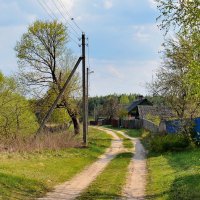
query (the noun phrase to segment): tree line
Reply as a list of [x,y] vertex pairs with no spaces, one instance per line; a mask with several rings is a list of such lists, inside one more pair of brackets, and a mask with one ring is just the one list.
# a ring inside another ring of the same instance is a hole
[[88,106],[88,110],[90,119],[96,120],[101,117],[109,119],[116,118],[120,118],[127,117],[128,113],[127,108],[135,101],[139,99],[139,97],[146,98],[154,105],[166,105],[166,103],[163,98],[162,96],[155,95],[153,96],[149,95],[144,96],[140,94],[132,93],[134,94],[114,94],[103,96],[90,97],[89,99]]

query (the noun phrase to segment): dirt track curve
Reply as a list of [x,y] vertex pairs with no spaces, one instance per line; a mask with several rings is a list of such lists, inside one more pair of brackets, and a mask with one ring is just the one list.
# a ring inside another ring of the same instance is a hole
[[82,191],[88,187],[92,181],[96,179],[96,178],[116,155],[122,152],[123,152],[123,148],[122,141],[115,133],[109,130],[102,129],[98,128],[105,131],[113,137],[112,144],[111,142],[111,146],[106,152],[106,153],[99,157],[99,159],[81,172],[82,173],[78,174],[73,178],[71,180],[64,183],[56,187],[55,187],[54,191],[53,191],[49,193],[43,198],[38,198],[41,200],[70,200],[74,199],[80,195]]
[[[76,175],[75,177],[68,181],[60,185],[56,186],[54,190],[50,192],[44,197],[38,200],[69,200],[76,199],[96,178],[104,169],[113,158],[118,154],[122,152],[126,151],[123,146],[122,141],[114,132],[109,129],[99,128],[101,130],[105,131],[113,137],[111,145],[104,154],[99,157],[99,159],[88,167],[85,168],[81,173]],[[145,151],[139,139],[130,137],[125,134],[121,131],[117,132],[121,134],[127,138],[131,139],[134,145],[134,155],[130,163],[128,172],[127,181],[124,187],[123,192],[123,199],[128,200],[143,200],[145,197],[146,175],[146,160]]]

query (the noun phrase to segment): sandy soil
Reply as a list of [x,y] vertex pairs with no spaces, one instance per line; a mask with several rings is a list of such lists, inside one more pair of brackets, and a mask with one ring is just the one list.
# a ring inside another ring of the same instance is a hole
[[108,164],[117,154],[122,152],[124,151],[122,143],[122,140],[113,132],[112,131],[99,128],[101,130],[105,130],[108,134],[112,135],[113,139],[111,145],[111,146],[106,152],[106,153],[99,157],[99,159],[80,173],[70,180],[61,185],[57,186],[53,192],[47,193],[46,197],[42,198],[39,199],[42,200],[70,200],[74,199],[80,195],[83,190],[87,188],[93,180],[95,180],[97,176],[101,173]]

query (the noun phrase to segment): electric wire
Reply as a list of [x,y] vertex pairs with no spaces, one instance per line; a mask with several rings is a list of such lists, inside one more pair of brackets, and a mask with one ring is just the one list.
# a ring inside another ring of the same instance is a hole
[[56,8],[60,14],[64,19],[66,22],[71,28],[75,33],[78,38],[79,36],[79,35],[75,29],[73,27],[68,21],[58,6],[55,2],[56,1],[52,0],[53,3]]
[[58,0],[58,2],[61,6],[66,12],[66,13],[70,19],[79,30],[83,33],[84,32],[76,22],[69,12],[66,8],[67,7],[63,4],[62,0]]
[[[43,4],[40,0],[37,0],[37,1],[43,9],[48,15],[52,20],[57,20],[58,22],[58,18],[57,17],[49,6],[45,3]],[[69,33],[70,33],[68,36],[72,42],[73,41],[76,45],[80,46],[78,42],[71,36],[69,35],[71,34],[72,36],[73,32],[72,34],[71,30],[68,29]],[[77,35],[76,37],[75,35],[76,39],[80,40],[79,39],[78,37],[77,39]],[[45,7],[44,5],[45,4]]]
[[[42,4],[40,0],[38,0],[41,4],[42,6],[43,4],[43,8],[48,11],[49,10],[52,15],[53,15],[54,19],[56,19],[58,22],[58,18],[57,17],[49,6],[45,1],[41,1],[43,2]],[[45,8],[45,6],[46,6],[46,7]],[[48,13],[49,13],[50,12],[48,12]],[[52,18],[52,17],[51,16],[51,18]]]
[[41,0],[37,0],[38,3],[43,9],[52,20],[54,20],[54,19],[51,15],[46,8],[40,1]]

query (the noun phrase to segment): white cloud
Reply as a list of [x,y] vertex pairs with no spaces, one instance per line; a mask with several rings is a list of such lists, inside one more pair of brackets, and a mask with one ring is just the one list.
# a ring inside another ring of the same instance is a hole
[[77,1],[67,0],[61,0],[65,6],[68,11],[71,11],[73,9],[76,2]]
[[104,95],[114,93],[139,93],[144,95],[148,93],[145,86],[147,82],[151,82],[153,74],[158,67],[160,62],[159,60],[155,60],[137,61],[131,60],[118,63],[115,61],[107,60],[101,61],[103,60],[92,60],[92,65],[95,66],[94,69],[95,73],[90,77],[90,96],[100,95]]
[[150,4],[151,8],[156,9],[157,9],[157,4],[155,0],[148,0],[149,4]]
[[107,67],[108,71],[113,78],[122,79],[124,78],[123,73],[121,72],[115,67],[111,65]]
[[112,0],[104,0],[103,5],[105,9],[111,9],[113,7],[113,3]]
[[137,32],[133,34],[133,38],[134,40],[138,40],[144,42],[148,41],[150,39],[150,35],[139,30],[138,32],[137,30]]
[[136,41],[145,42],[145,43],[149,41],[154,41],[155,39],[155,35],[160,36],[161,38],[161,33],[157,33],[159,32],[159,29],[158,29],[156,24],[144,24],[146,25],[141,24],[141,25],[134,26],[132,27],[133,31],[133,40]]

